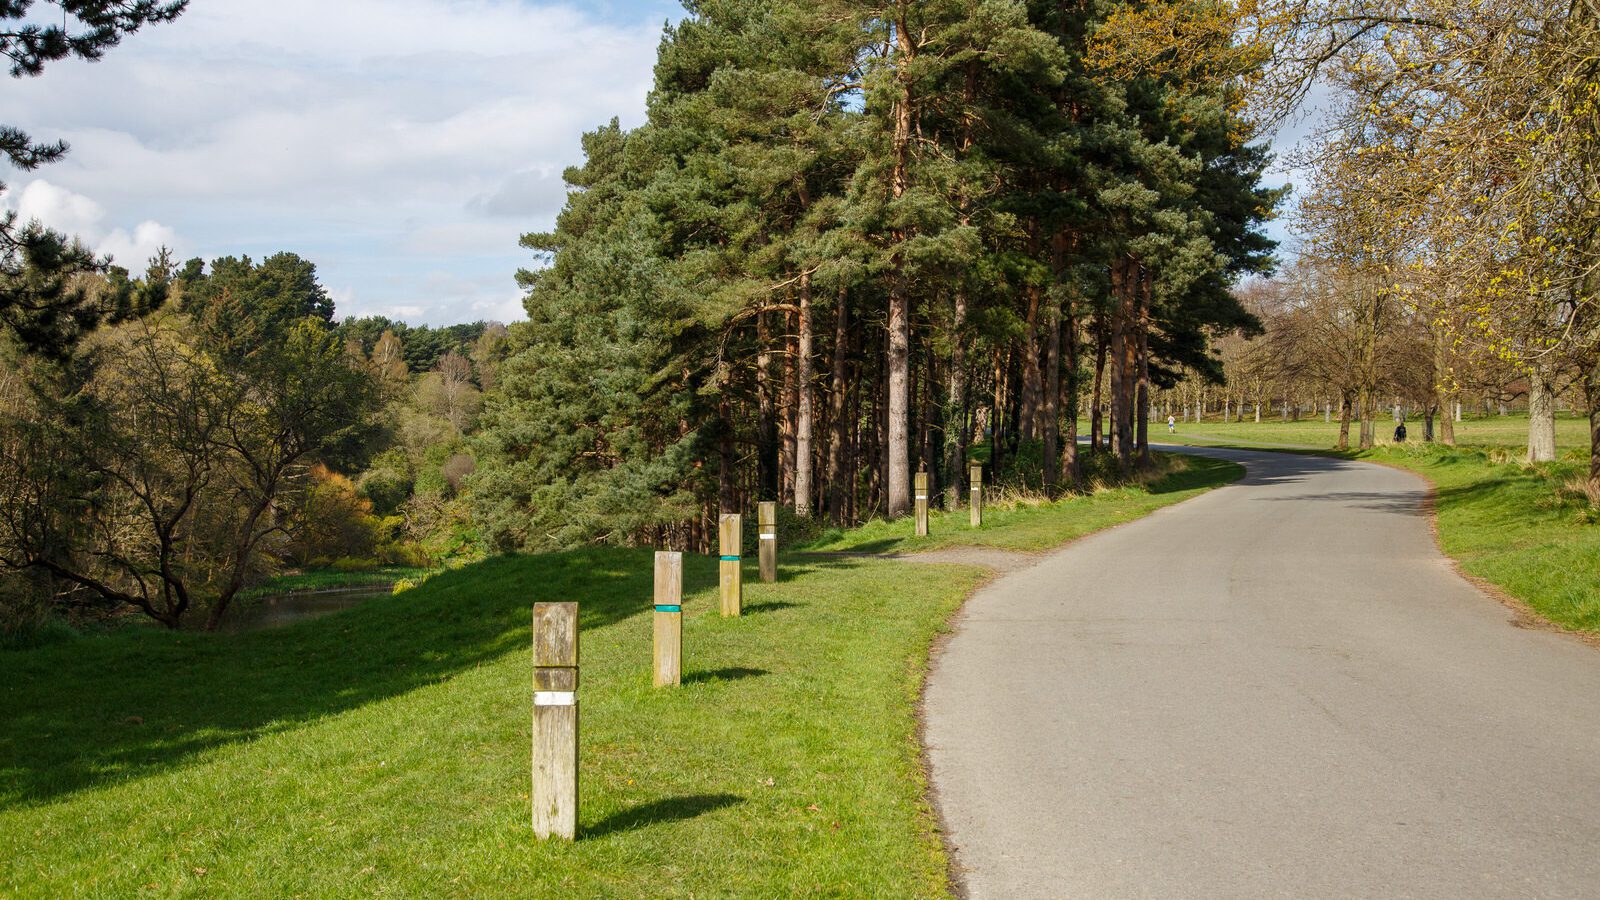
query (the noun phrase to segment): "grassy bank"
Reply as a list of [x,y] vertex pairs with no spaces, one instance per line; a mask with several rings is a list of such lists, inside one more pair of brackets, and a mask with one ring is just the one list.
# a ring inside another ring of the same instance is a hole
[[1033,497],[1002,497],[986,505],[983,529],[971,530],[968,509],[930,512],[930,535],[917,537],[912,519],[875,520],[855,529],[829,531],[800,549],[816,551],[885,552],[914,552],[958,546],[981,546],[1020,551],[1040,551],[1087,534],[1131,520],[1243,476],[1243,468],[1228,461],[1157,454],[1157,470],[1146,477],[1144,485],[1095,488],[1086,493],[1047,503]]
[[[725,620],[715,613],[715,561],[686,558],[685,685],[669,691],[650,688],[650,553],[597,549],[549,556],[500,558],[434,576],[414,590],[282,629],[235,636],[131,630],[0,656],[0,896],[285,895],[542,896],[943,896],[946,863],[926,801],[914,712],[929,644],[982,571],[864,558],[790,560],[778,585],[759,585],[747,564],[746,616]],[[534,599],[577,599],[583,614],[581,840],[536,845],[528,828],[529,608]],[[1027,547],[1075,533],[1075,520],[1112,524],[1235,476],[1227,468],[1200,466],[1157,493],[1112,490],[1075,502],[1048,520],[1027,509],[991,518],[993,532]]]
[[[1459,441],[1483,439],[1486,444],[1453,448],[1410,441],[1403,445],[1382,445],[1368,452],[1339,454],[1404,467],[1424,476],[1436,485],[1438,534],[1443,551],[1460,562],[1463,572],[1487,581],[1527,604],[1539,615],[1567,629],[1600,633],[1600,525],[1584,498],[1567,486],[1586,469],[1587,439],[1580,421],[1564,419],[1558,432],[1564,459],[1554,463],[1527,465],[1519,462],[1519,451],[1503,442],[1519,424],[1514,416],[1510,424],[1491,419],[1465,422],[1457,433]],[[1337,437],[1319,422],[1256,426],[1252,423],[1180,425],[1177,435],[1161,434],[1160,440],[1200,444],[1229,444],[1254,448],[1240,436],[1272,437],[1276,443],[1328,448]],[[1519,423],[1525,437],[1526,418]]]

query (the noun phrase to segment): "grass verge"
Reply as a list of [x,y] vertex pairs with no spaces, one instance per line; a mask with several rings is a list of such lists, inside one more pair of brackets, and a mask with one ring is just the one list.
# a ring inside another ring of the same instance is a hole
[[[411,591],[285,628],[236,636],[127,630],[0,656],[0,896],[349,895],[616,897],[659,896],[944,896],[946,861],[926,795],[914,717],[930,644],[984,571],[859,557],[790,559],[776,585],[759,584],[747,564],[744,617],[726,620],[715,613],[716,563],[702,556],[685,559],[685,685],[670,691],[650,687],[650,554],[642,550],[594,549],[563,554],[500,558],[436,575]],[[529,608],[534,599],[581,600],[583,633],[581,831],[576,843],[534,843],[528,826]],[[1048,506],[993,510],[982,539],[992,545],[1034,549],[1134,517],[1236,477],[1233,467],[1201,463],[1170,472],[1150,490],[1114,489]],[[886,539],[881,535],[838,543],[858,547]]]
[[958,546],[978,546],[1019,551],[1036,551],[1052,548],[1072,539],[1129,521],[1244,476],[1244,468],[1229,461],[1156,453],[1157,468],[1138,485],[1100,487],[1054,501],[1025,496],[1000,498],[985,504],[983,529],[971,529],[968,509],[930,512],[929,536],[915,536],[913,519],[875,520],[851,530],[831,530],[798,549],[809,551],[835,551],[880,553],[925,551]]

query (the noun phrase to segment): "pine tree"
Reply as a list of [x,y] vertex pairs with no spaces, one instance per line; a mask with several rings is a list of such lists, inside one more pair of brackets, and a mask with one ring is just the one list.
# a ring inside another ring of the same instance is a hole
[[[139,290],[124,269],[115,270],[75,240],[31,222],[19,227],[15,212],[0,214],[0,326],[14,334],[26,348],[59,357],[65,354],[80,335],[107,320],[121,321],[160,305],[165,300],[165,260],[152,265],[150,277]],[[34,0],[10,0],[0,4],[0,52],[11,60],[10,74],[15,77],[40,76],[47,64],[71,57],[92,61],[147,24],[170,22],[182,12],[188,0],[48,0],[62,11],[60,24],[29,22]],[[65,142],[37,142],[15,125],[0,125],[0,148],[13,167],[25,172],[59,159],[69,150]],[[112,273],[109,292],[88,276]]]

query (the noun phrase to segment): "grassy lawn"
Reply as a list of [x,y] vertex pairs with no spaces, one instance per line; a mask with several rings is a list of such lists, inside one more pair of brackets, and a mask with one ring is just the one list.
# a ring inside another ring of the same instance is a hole
[[[343,896],[352,895],[606,897],[673,896],[944,896],[946,861],[926,799],[914,715],[930,642],[983,573],[980,569],[850,557],[790,559],[776,585],[759,584],[749,561],[743,618],[717,616],[713,559],[686,558],[685,685],[664,691],[650,687],[651,568],[648,550],[595,549],[536,557],[503,557],[436,575],[411,591],[281,629],[234,636],[132,629],[0,656],[0,896]],[[535,598],[582,602],[581,840],[538,844],[529,830],[530,607]],[[1051,507],[996,510],[976,536],[958,515],[963,540],[1032,549],[1135,516],[1238,476],[1237,467],[1200,465],[1171,475],[1154,489],[1106,491]],[[835,535],[839,545],[861,546],[895,538],[890,527],[858,542]]]
[[[1202,422],[1177,422],[1177,435],[1168,435],[1163,424],[1151,430],[1151,442],[1211,443],[1243,446],[1262,445],[1281,445],[1304,449],[1324,449],[1336,446],[1339,426],[1337,419],[1328,424],[1319,416],[1286,423],[1279,418],[1265,417],[1260,424],[1251,421],[1223,423],[1218,419],[1208,419]],[[1524,413],[1467,419],[1455,425],[1457,442],[1463,445],[1492,446],[1513,448],[1527,446],[1528,418]],[[1587,419],[1563,414],[1555,419],[1558,449],[1588,451]],[[1394,430],[1393,419],[1385,415],[1376,421],[1379,443],[1387,444]],[[1423,427],[1421,420],[1413,417],[1406,422],[1411,443],[1421,441]],[[1359,423],[1352,422],[1351,439],[1353,444],[1359,436]]]
[[[1464,572],[1483,579],[1521,600],[1546,619],[1570,630],[1600,632],[1600,526],[1584,500],[1565,486],[1587,468],[1586,421],[1558,418],[1558,445],[1564,453],[1562,461],[1531,466],[1519,462],[1518,443],[1525,441],[1526,417],[1510,417],[1463,421],[1456,432],[1464,446],[1453,448],[1411,441],[1403,445],[1382,445],[1369,452],[1343,455],[1404,467],[1425,476],[1436,485],[1438,533],[1443,551],[1459,561]],[[1329,447],[1336,438],[1337,424],[1330,430],[1319,420],[1314,423],[1204,423],[1180,427],[1177,435],[1160,434],[1161,441],[1255,447],[1240,436],[1289,445]]]

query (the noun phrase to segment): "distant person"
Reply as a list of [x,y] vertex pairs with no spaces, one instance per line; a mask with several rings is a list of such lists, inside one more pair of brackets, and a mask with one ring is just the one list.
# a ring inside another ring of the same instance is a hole
[[1175,433],[1175,417],[1170,413],[1167,422],[1169,430],[1169,433]]
[[1394,434],[1394,443],[1405,443],[1407,435],[1407,430],[1403,421],[1397,425]]

